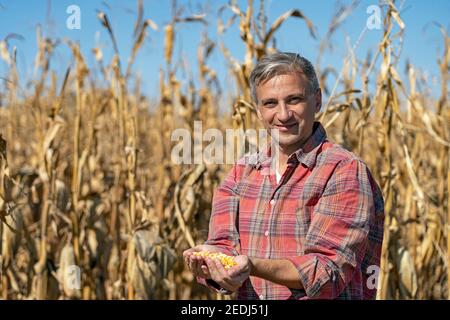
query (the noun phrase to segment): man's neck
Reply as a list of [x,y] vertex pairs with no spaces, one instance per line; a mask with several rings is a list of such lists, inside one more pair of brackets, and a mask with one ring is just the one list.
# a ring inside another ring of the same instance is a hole
[[294,153],[300,149],[303,148],[306,142],[311,137],[312,133],[305,139],[306,140],[300,141],[294,145],[285,146],[277,145],[275,152],[275,165],[277,170],[280,174],[284,172],[286,168],[289,157]]
[[280,174],[284,172],[286,168],[287,164],[287,161],[289,157],[290,156],[285,153],[278,151],[279,152],[277,157],[276,158],[277,162],[276,163],[276,168],[277,170]]
[[282,148],[279,145],[275,151],[275,167],[277,171],[281,174],[285,171],[287,164],[287,162],[291,154],[295,152],[294,150],[293,152]]

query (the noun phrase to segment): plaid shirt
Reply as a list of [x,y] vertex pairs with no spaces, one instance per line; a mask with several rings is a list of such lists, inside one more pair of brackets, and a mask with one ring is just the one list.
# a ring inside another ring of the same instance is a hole
[[[328,141],[323,126],[316,121],[313,133],[304,146],[289,157],[286,169],[278,184],[271,164],[270,149],[245,157],[238,161],[214,195],[207,244],[219,246],[224,253],[234,255],[241,254],[264,259],[288,259],[296,266],[303,289],[293,289],[251,276],[238,291],[238,299],[374,299],[377,291],[370,285],[373,281],[375,266],[379,267],[384,226],[384,205],[381,191],[364,163],[353,154],[340,146]],[[213,282],[198,278],[198,282],[214,289]]]

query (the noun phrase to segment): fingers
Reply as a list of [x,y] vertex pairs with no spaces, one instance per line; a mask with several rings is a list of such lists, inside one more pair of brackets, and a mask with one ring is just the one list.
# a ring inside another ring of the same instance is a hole
[[234,266],[229,269],[228,268],[228,273],[231,278],[239,277],[243,274],[247,274],[248,273],[247,270],[249,269],[245,266],[239,265],[235,265],[237,266]]
[[191,253],[189,251],[191,250],[185,250],[183,253],[183,258],[185,263],[189,268],[189,262]]
[[183,253],[183,257],[184,261],[189,268],[191,269],[191,262],[190,264],[191,257],[194,257],[193,253],[196,252],[201,251],[201,246],[199,245],[186,250]]
[[209,271],[209,269],[206,265],[202,265],[201,267],[202,271],[205,276],[206,277],[204,278],[211,279],[211,275]]
[[226,280],[226,275],[223,274],[215,263],[217,262],[209,258],[206,258],[205,261],[210,273],[211,277],[211,279],[218,283],[221,287],[231,291],[235,291],[233,287]]
[[202,257],[197,256],[193,255],[190,255],[186,264],[187,264],[194,276],[210,279],[210,274],[206,265]]
[[183,252],[183,258],[186,264],[189,266],[189,261],[190,257],[193,253],[193,252],[197,251],[195,249],[195,247],[188,249]]
[[196,275],[195,268],[196,267],[194,262],[193,259],[195,256],[192,254],[198,249],[195,247],[188,249],[183,252],[183,258],[185,263],[188,267],[193,273],[195,275]]
[[[221,252],[217,247],[210,245],[198,245],[183,252],[183,258],[185,263],[190,269],[194,276],[209,279],[213,279],[213,274],[210,269],[210,266],[206,262],[205,258],[193,254],[196,252],[204,251],[217,252]],[[234,291],[241,286],[242,282],[237,281],[229,276],[229,272],[224,268],[220,261],[214,259],[214,260],[207,258],[210,260],[210,264],[214,266],[215,273],[215,277],[223,284],[226,289]]]
[[234,266],[228,270],[228,273],[231,278],[237,277],[241,272],[241,268],[237,266]]
[[202,266],[204,262],[202,257],[192,256],[191,259],[192,265],[192,269],[194,273],[200,276],[204,277],[205,275],[201,267]]
[[221,287],[234,292],[241,286],[241,283],[233,280],[229,275],[227,271],[223,266],[220,261],[218,261],[208,258],[205,259],[205,260],[208,267],[211,279],[218,283]]

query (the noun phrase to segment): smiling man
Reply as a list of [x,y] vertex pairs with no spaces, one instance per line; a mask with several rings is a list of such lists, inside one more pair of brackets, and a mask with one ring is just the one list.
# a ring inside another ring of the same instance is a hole
[[[383,235],[384,217],[384,205],[381,192],[364,162],[350,152],[327,139],[325,130],[319,122],[315,122],[315,115],[321,108],[321,92],[313,66],[308,60],[295,53],[276,53],[262,58],[251,73],[250,83],[258,117],[271,134],[275,143],[256,154],[245,157],[237,162],[214,195],[208,238],[205,244],[184,251],[184,259],[200,283],[218,292],[229,293],[237,291],[239,299],[372,299],[376,296],[376,288],[370,278],[379,265]],[[226,270],[219,261],[192,253],[204,250],[234,255],[237,265]]]

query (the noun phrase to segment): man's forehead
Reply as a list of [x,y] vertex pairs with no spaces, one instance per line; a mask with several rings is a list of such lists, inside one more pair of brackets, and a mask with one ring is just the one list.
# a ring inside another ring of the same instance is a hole
[[285,74],[277,75],[260,83],[257,87],[258,91],[261,91],[263,88],[265,92],[267,89],[274,89],[278,91],[287,89],[291,90],[293,86],[298,91],[305,92],[309,84],[309,83],[304,74],[300,74],[294,73],[296,74]]

